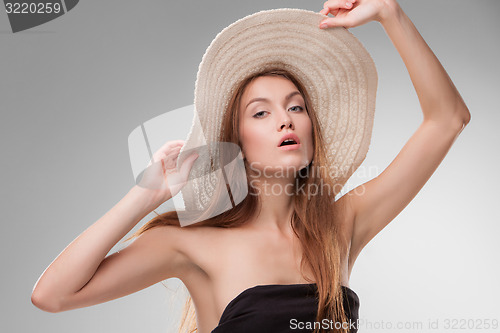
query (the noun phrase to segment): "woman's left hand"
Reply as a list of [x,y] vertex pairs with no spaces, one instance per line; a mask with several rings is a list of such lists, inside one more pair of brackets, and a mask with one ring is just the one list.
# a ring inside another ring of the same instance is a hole
[[320,28],[324,29],[325,28],[341,26],[348,28],[359,26],[371,21],[377,21],[382,23],[382,21],[391,15],[391,11],[395,6],[396,0],[329,0],[324,3],[324,8],[319,13],[326,15],[330,13],[336,17],[329,17],[320,22]]

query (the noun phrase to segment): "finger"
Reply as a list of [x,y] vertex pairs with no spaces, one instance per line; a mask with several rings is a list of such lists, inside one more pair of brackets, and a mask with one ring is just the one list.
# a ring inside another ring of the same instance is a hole
[[179,155],[180,151],[182,147],[176,147],[164,152],[164,158],[171,158],[172,156]]
[[356,0],[330,0],[325,2],[323,6],[324,8],[319,12],[325,15],[329,13],[331,13],[335,10],[342,9],[348,9],[352,8],[353,4]]
[[350,18],[346,17],[330,17],[320,22],[320,28],[323,29],[334,27],[343,27],[348,28],[352,26],[352,24]]
[[165,158],[169,153],[170,151],[175,150],[173,151],[182,149],[184,142],[183,140],[176,140],[172,141],[169,141],[164,144],[157,150],[155,152],[152,157],[153,161],[158,161]]
[[176,147],[182,147],[185,143],[185,141],[181,140],[171,140],[173,141],[168,141],[157,151],[163,151]]
[[162,160],[161,159],[162,173],[164,175],[168,174],[167,173],[167,168],[165,162]]
[[158,150],[153,156],[153,160],[156,161],[168,159],[170,159],[174,157],[180,153],[180,150],[183,148],[180,146],[176,146],[178,147],[169,148],[166,150]]
[[166,142],[169,143],[173,146],[177,145],[181,144],[179,145],[184,145],[185,143],[185,141],[183,140],[173,140]]
[[167,152],[173,150],[180,150],[184,146],[184,142],[180,141],[175,141],[177,142],[171,142],[163,148],[161,149],[165,152]]
[[331,10],[328,8],[324,8],[319,12],[322,14],[327,16],[330,13],[335,16],[336,16],[340,9],[336,8],[338,9],[331,9]]
[[165,166],[167,170],[173,170],[176,166],[176,161],[177,157],[173,157],[171,158],[167,158],[163,160]]

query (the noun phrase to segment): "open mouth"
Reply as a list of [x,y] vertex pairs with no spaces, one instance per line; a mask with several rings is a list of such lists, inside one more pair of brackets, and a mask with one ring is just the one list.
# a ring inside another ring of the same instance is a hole
[[294,145],[298,143],[295,140],[291,139],[287,139],[283,141],[280,145],[280,147],[283,146]]
[[301,143],[298,136],[296,134],[292,133],[287,133],[281,137],[278,147],[283,149],[284,150],[294,150],[299,148]]

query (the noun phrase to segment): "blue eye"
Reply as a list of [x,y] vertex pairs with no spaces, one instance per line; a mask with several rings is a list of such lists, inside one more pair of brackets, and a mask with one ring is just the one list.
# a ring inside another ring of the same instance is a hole
[[256,113],[252,116],[255,118],[261,118],[265,115],[263,114],[267,111],[260,111]]
[[[305,109],[304,108],[298,105],[291,107],[288,109],[291,110],[293,112],[301,112]],[[256,113],[251,117],[258,118],[263,118],[267,112],[268,111],[260,111]]]
[[304,110],[302,107],[297,105],[298,106],[294,106],[289,109],[291,109],[297,108],[299,109],[294,112],[300,112]]

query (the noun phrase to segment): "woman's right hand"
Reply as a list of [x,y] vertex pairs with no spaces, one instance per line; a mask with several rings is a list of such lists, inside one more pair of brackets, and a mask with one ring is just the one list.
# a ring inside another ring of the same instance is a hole
[[328,17],[320,22],[320,27],[322,29],[341,26],[348,28],[356,27],[367,23],[371,21],[377,21],[381,23],[393,16],[398,7],[397,1],[393,0],[326,0],[320,13],[326,15],[330,13],[336,17]]
[[186,183],[188,178],[189,173],[195,161],[198,157],[197,153],[192,154],[186,158],[178,171],[176,166],[179,153],[185,142],[181,140],[167,141],[158,151],[153,154],[152,161],[149,163],[140,180],[138,186],[151,190],[159,205],[176,195]]

